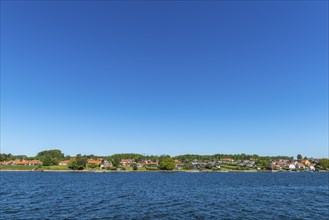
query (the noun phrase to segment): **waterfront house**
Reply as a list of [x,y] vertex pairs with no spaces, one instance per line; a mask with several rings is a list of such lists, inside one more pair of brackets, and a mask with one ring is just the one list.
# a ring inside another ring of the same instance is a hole
[[102,163],[103,162],[99,159],[96,160],[92,159],[88,159],[87,162],[87,164],[92,165],[101,165]]
[[39,160],[30,160],[29,163],[29,165],[42,165],[42,162]]
[[256,167],[255,161],[251,160],[244,160],[237,163],[237,164],[241,166],[252,167]]
[[15,160],[15,165],[29,165],[29,161],[27,160]]
[[11,165],[11,162],[13,161],[2,161],[4,162],[0,162],[0,165]]
[[234,161],[234,159],[232,158],[224,158],[220,161],[224,164],[228,163],[232,164]]
[[138,166],[136,167],[140,168],[144,167],[146,163],[144,162],[139,162],[135,164]]
[[248,167],[253,168],[257,167],[256,164],[249,163],[245,165]]
[[177,163],[176,165],[176,169],[183,169],[183,163]]
[[62,160],[64,161],[60,161],[59,164],[59,165],[66,166],[70,163],[70,160]]
[[16,160],[5,161],[0,163],[0,165],[22,165],[26,166],[33,165],[42,165],[42,162],[39,160],[20,160],[16,159]]
[[130,166],[130,165],[133,161],[134,160],[128,159],[121,159],[120,162],[122,166]]
[[297,163],[296,166],[296,168],[301,169],[305,169],[305,165],[301,163]]
[[281,166],[275,163],[271,163],[269,164],[268,164],[266,168],[270,170],[281,170]]
[[112,163],[106,160],[102,160],[102,164],[100,166],[101,169],[105,169],[109,167],[112,167],[114,165]]
[[174,161],[176,165],[176,169],[183,169],[183,163],[180,162],[182,161],[180,161],[176,159],[175,161],[174,159]]
[[287,160],[279,160],[275,162],[275,164],[281,167],[289,167],[289,161]]
[[146,166],[151,167],[157,167],[158,165],[158,163],[156,162],[148,162],[147,161]]
[[295,165],[291,163],[290,165],[289,163],[289,169],[291,170],[295,170],[296,168],[296,166]]
[[300,162],[305,165],[310,165],[311,163],[309,160],[305,159]]
[[1,162],[1,165],[13,165],[13,160],[11,160],[7,161]]
[[211,160],[210,163],[212,166],[216,166],[217,162],[217,160]]
[[199,168],[200,166],[200,162],[199,161],[195,159],[191,164],[192,164],[193,168]]
[[315,171],[315,165],[313,164],[309,164],[307,168],[306,166],[306,170],[309,171]]
[[309,161],[314,164],[318,164],[319,163],[319,159],[313,158],[309,158]]

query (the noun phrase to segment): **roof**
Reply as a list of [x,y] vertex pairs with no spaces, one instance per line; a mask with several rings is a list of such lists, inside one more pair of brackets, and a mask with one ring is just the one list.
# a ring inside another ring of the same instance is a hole
[[87,162],[89,164],[95,164],[100,165],[101,163],[101,161],[92,159],[88,159]]
[[235,160],[231,158],[225,158],[222,160],[233,161]]
[[12,160],[1,162],[0,163],[2,165],[8,165],[12,164],[21,165],[29,165],[31,164],[36,165],[40,165],[43,163],[39,160],[21,160],[15,159],[17,160]]
[[150,165],[158,165],[158,163],[156,162],[148,162],[145,164]]

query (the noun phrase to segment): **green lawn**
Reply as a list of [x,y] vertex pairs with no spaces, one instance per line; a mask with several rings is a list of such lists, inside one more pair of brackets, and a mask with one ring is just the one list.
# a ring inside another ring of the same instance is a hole
[[58,165],[54,166],[43,166],[37,169],[38,170],[71,170],[65,165]]
[[32,165],[33,166],[21,165],[0,165],[0,170],[31,170],[36,168],[38,166]]
[[230,165],[221,165],[221,171],[237,171],[242,170],[240,171],[247,170],[257,170],[254,168],[246,167]]
[[160,169],[157,167],[148,167],[148,166],[144,168],[149,171],[155,171]]

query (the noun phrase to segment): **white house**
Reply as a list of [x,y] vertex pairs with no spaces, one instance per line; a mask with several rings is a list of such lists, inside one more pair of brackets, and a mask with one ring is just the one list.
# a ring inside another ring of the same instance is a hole
[[307,167],[307,170],[310,171],[315,171],[315,167],[311,165]]
[[289,169],[291,170],[295,170],[296,168],[297,167],[293,164],[289,164]]

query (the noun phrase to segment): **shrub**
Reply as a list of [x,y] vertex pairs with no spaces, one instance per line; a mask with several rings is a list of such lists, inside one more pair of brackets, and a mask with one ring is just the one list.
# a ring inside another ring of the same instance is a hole
[[171,158],[168,158],[164,159],[164,160],[160,162],[159,168],[162,170],[173,170],[176,166],[176,165],[173,159]]

